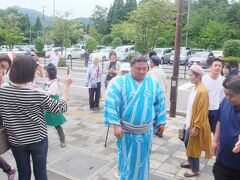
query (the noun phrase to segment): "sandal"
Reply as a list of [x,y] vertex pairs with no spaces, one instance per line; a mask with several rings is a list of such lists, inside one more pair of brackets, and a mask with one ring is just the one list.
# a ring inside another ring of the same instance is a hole
[[180,167],[185,168],[191,168],[191,164],[187,161],[186,161],[182,163],[180,163]]
[[185,172],[184,175],[186,177],[191,177],[198,176],[199,173],[195,173],[191,171],[192,172]]

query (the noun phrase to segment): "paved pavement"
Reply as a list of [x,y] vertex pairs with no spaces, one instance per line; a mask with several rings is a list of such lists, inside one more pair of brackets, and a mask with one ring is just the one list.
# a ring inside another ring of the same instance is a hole
[[[69,100],[69,110],[66,116],[68,120],[63,126],[66,136],[66,148],[61,148],[56,130],[52,127],[49,127],[49,143],[48,160],[47,158],[49,180],[115,180],[116,178],[114,174],[117,170],[117,152],[112,128],[110,128],[108,141],[106,149],[104,143],[107,127],[103,125],[103,111],[90,111],[88,105],[88,100],[76,97]],[[177,116],[176,118],[168,118],[168,123],[163,138],[155,137],[153,141],[151,160],[151,180],[197,179],[202,180],[212,180],[212,166],[215,160],[213,159],[206,161],[203,157],[203,153],[200,161],[200,166],[201,172],[200,176],[192,178],[184,178],[183,173],[187,170],[180,168],[179,163],[184,161],[186,159],[184,145],[177,137],[177,131],[184,125],[185,118],[181,116]],[[16,166],[10,150],[2,156],[9,162],[14,166]],[[3,180],[7,179],[6,175],[0,171],[0,179]],[[17,175],[15,179],[17,180]]]

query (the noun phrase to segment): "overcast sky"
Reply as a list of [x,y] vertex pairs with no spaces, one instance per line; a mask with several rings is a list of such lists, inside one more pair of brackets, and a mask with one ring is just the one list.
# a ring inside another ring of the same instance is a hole
[[[93,11],[96,5],[104,6],[105,7],[109,8],[111,3],[112,5],[114,1],[115,0],[55,0],[55,6],[56,12],[61,12],[59,13],[68,12],[72,12],[73,17],[90,17],[93,13]],[[43,7],[44,5],[45,13],[46,15],[51,16],[53,15],[53,6],[54,0],[0,0],[0,8],[3,9],[17,5],[24,8],[33,9],[41,12],[43,11]]]

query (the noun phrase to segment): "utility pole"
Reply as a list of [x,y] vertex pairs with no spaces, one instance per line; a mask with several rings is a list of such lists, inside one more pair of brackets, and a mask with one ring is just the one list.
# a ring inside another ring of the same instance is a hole
[[53,0],[53,17],[55,17],[55,0]]
[[182,25],[183,9],[183,0],[178,0],[177,3],[177,10],[176,29],[175,40],[174,57],[173,70],[173,74],[171,78],[171,83],[170,102],[170,112],[169,116],[171,117],[175,117],[176,115],[177,94],[178,83],[179,67],[180,48],[181,46],[181,29]]
[[[187,19],[187,25],[186,23],[187,27],[189,25],[190,15],[190,10],[191,0],[188,0],[188,6]],[[185,45],[187,49],[189,46],[189,32],[187,29],[186,34],[186,44]]]
[[32,34],[31,29],[31,23],[29,26],[29,42],[30,46],[32,43],[31,38],[32,40],[31,32]]
[[44,5],[42,6],[43,10],[42,21],[42,30],[44,45],[45,43],[45,26],[44,28],[45,24],[45,12],[44,14],[45,10],[44,12],[45,8],[44,10],[45,6]]

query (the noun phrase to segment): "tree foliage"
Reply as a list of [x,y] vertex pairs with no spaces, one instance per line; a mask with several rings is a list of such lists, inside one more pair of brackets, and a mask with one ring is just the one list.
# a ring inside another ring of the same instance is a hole
[[161,29],[172,24],[175,18],[175,9],[172,3],[168,1],[160,0],[150,0],[140,5],[137,10],[133,11],[130,15],[129,22],[134,24],[136,28],[136,33],[137,37],[135,42],[136,44],[136,49],[140,52],[145,54],[146,53],[150,51],[156,44],[158,38],[161,37]]
[[200,30],[200,42],[204,48],[207,49],[215,49],[222,48],[223,45],[225,40],[226,40],[228,35],[227,30],[228,32],[228,27],[226,24],[220,23],[213,21],[210,20],[207,25]]
[[125,15],[124,8],[124,4],[123,0],[114,0],[114,3],[112,9],[112,15],[110,24],[116,24],[121,22],[124,18],[124,13]]
[[35,40],[35,48],[38,52],[42,52],[44,47],[44,42],[42,38],[41,37],[37,37]]
[[229,40],[225,42],[224,45],[223,52],[224,56],[228,57],[229,56],[236,57],[240,57],[240,40]]
[[104,34],[102,35],[107,34],[108,26],[108,9],[104,7],[99,6],[97,5],[94,10],[94,12],[92,16],[91,17],[92,21],[93,19],[94,27],[97,29],[98,33],[102,34]]
[[112,46],[115,48],[122,45],[122,41],[119,37],[115,37],[112,42]]
[[132,13],[132,11],[137,9],[137,4],[136,0],[126,0],[124,11],[125,14],[123,15],[127,16],[131,11]]
[[118,37],[122,40],[124,44],[129,44],[129,43],[131,44],[135,42],[137,38],[137,33],[136,28],[134,24],[126,21],[124,21],[124,22],[120,24],[116,24],[112,26],[111,33],[112,37]]
[[42,35],[43,33],[43,28],[42,23],[39,16],[38,16],[35,23],[33,27],[33,31],[32,36],[34,39],[37,37]]
[[64,15],[56,16],[54,19],[52,29],[51,28],[52,34],[52,38],[54,42],[55,46],[68,47],[70,46],[72,42],[69,45],[69,40],[74,39],[72,40],[79,41],[83,34],[83,29],[82,24],[74,20],[70,20],[69,17],[70,17],[70,13],[65,13]]
[[93,38],[88,38],[87,40],[85,49],[89,52],[91,53],[92,52],[97,49],[97,41]]

